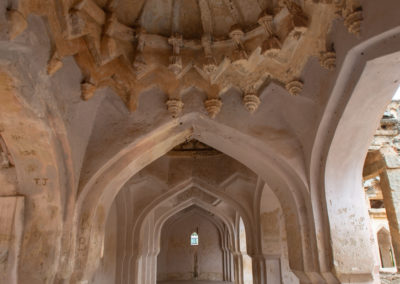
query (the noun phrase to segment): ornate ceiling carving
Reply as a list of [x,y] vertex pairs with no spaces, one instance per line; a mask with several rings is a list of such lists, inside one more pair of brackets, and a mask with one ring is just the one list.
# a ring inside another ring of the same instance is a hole
[[202,190],[195,187],[193,187],[177,195],[174,201],[176,202],[173,202],[177,205],[187,200],[192,199],[197,199],[207,203],[218,205],[219,199],[207,193]]
[[195,139],[191,139],[191,140],[185,142],[173,148],[168,154],[171,155],[204,155],[208,156],[213,155],[219,155],[222,153],[217,150]]
[[18,6],[10,8],[8,12],[10,39],[14,38],[27,27],[26,17],[32,12],[47,18],[54,43],[53,54],[47,63],[50,76],[62,67],[62,57],[73,55],[85,78],[81,85],[82,99],[89,100],[98,88],[109,86],[116,92],[131,111],[136,110],[139,94],[155,86],[163,90],[166,95],[166,107],[174,118],[180,115],[184,107],[180,97],[184,91],[194,87],[204,92],[207,97],[203,105],[211,117],[215,117],[224,105],[219,96],[233,86],[243,92],[243,105],[251,112],[256,111],[260,103],[259,93],[271,80],[285,87],[291,95],[300,95],[303,85],[301,75],[304,65],[311,56],[319,57],[322,67],[331,70],[335,68],[336,57],[333,44],[325,40],[334,19],[341,16],[349,32],[357,35],[360,31],[363,10],[357,0],[296,1],[292,0],[153,0],[143,1],[113,0],[66,0],[62,1],[42,0],[21,0]]

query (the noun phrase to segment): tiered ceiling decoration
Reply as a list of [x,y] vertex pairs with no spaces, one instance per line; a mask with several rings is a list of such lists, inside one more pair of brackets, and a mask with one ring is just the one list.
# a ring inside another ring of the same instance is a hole
[[31,13],[42,15],[48,19],[55,45],[53,54],[48,63],[48,74],[52,74],[62,67],[62,58],[73,54],[85,77],[81,87],[83,100],[89,100],[97,89],[107,86],[113,88],[132,112],[136,109],[139,94],[155,86],[163,90],[166,95],[166,106],[173,117],[179,116],[184,107],[180,95],[193,86],[207,95],[204,106],[211,117],[215,117],[222,107],[221,94],[232,87],[242,90],[244,106],[251,112],[255,112],[260,103],[259,93],[273,80],[285,87],[292,96],[302,92],[303,83],[300,77],[304,65],[311,56],[319,57],[322,66],[330,70],[334,69],[336,59],[333,44],[326,41],[326,36],[334,19],[341,16],[350,33],[359,34],[362,18],[361,5],[355,0],[320,1],[268,0],[83,0],[79,1],[69,0],[21,0],[18,7],[11,7],[8,12],[10,37],[15,38],[26,26],[26,17]]

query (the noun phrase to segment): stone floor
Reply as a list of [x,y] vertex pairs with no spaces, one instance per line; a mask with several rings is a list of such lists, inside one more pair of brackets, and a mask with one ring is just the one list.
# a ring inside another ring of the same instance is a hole
[[215,281],[210,281],[196,280],[192,280],[182,281],[176,280],[178,281],[159,281],[156,283],[161,284],[194,284],[192,283],[199,284],[230,284],[234,282]]
[[381,282],[383,284],[400,284],[400,274],[382,273],[380,274]]

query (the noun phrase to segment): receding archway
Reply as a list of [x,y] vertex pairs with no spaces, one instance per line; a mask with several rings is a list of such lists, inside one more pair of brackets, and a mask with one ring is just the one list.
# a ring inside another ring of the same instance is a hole
[[[310,250],[315,249],[315,244],[306,244],[313,239],[312,234],[308,228],[310,226],[309,221],[311,217],[307,217],[312,211],[308,209],[306,214],[295,213],[299,208],[310,208],[309,200],[305,197],[308,193],[301,181],[293,171],[283,170],[284,160],[277,164],[275,159],[273,164],[268,162],[270,153],[260,152],[263,146],[256,141],[251,142],[253,147],[246,153],[242,150],[249,147],[250,138],[213,121],[194,114],[189,114],[180,119],[180,124],[171,123],[147,136],[142,141],[133,143],[120,155],[109,162],[99,173],[95,175],[93,180],[89,180],[82,193],[78,208],[83,210],[75,218],[84,218],[86,223],[81,228],[78,238],[87,243],[89,249],[88,253],[80,254],[86,264],[90,258],[91,267],[96,267],[98,250],[92,250],[91,246],[102,241],[99,237],[103,235],[104,223],[95,224],[91,221],[103,219],[94,216],[107,214],[110,204],[121,186],[135,173],[172,148],[186,139],[193,137],[232,156],[241,161],[256,173],[268,176],[268,182],[279,198],[287,220],[286,225],[291,232],[288,241],[289,245],[290,263],[296,273],[306,270],[314,270],[312,267],[315,262],[308,259],[313,255]],[[93,268],[82,266],[77,269],[76,278],[89,277]],[[230,136],[229,140],[222,134],[226,132],[237,134],[235,144]],[[92,242],[87,242],[92,236],[98,240]],[[95,229],[87,230],[86,224]],[[79,273],[82,268],[86,270],[83,274]],[[153,141],[163,141],[158,144]],[[254,254],[253,250],[247,253]],[[242,151],[236,151],[239,147]],[[307,278],[303,272],[303,278]],[[283,175],[288,177],[283,179]],[[96,207],[90,210],[92,206]]]
[[[160,253],[158,254],[157,275],[157,282],[165,283],[169,281],[183,280],[224,281],[227,277],[224,273],[224,266],[227,265],[223,256],[223,240],[224,236],[223,225],[220,221],[215,219],[213,215],[197,207],[193,206],[188,208],[172,217],[165,223],[162,229],[160,241]],[[192,240],[192,234],[194,239]]]

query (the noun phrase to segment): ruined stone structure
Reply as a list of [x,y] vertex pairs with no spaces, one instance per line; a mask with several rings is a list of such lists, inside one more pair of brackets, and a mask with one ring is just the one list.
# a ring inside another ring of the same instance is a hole
[[[367,151],[383,112],[400,83],[400,2],[396,0],[23,0],[1,0],[0,8],[0,283],[94,283],[143,284],[203,281],[241,283],[380,283],[374,235],[369,221],[362,180],[377,176],[391,192],[382,189],[396,263],[400,264],[400,234],[397,181],[392,175],[400,166],[398,159],[384,157]],[[198,244],[190,239],[196,233]]]
[[[397,192],[396,181],[400,176],[400,169],[396,164],[400,159],[398,151],[400,149],[399,114],[400,106],[398,101],[392,101],[387,108],[382,118],[368,151],[363,171],[364,185],[366,196],[367,205],[372,224],[373,235],[375,240],[376,254],[376,262],[380,269],[382,279],[393,278],[400,279],[400,276],[386,275],[389,273],[394,274],[397,272],[398,252],[398,234],[397,216],[394,211],[399,209],[399,205],[396,196]],[[396,249],[395,254],[392,238],[393,238]]]

